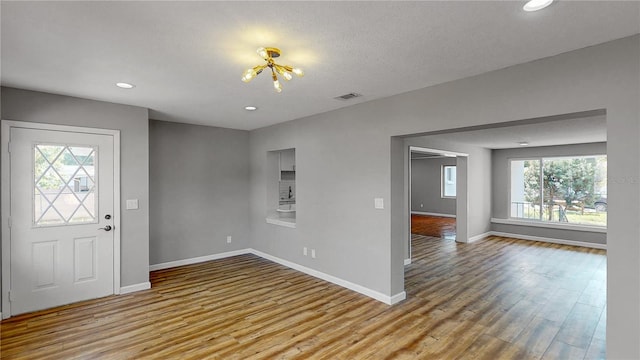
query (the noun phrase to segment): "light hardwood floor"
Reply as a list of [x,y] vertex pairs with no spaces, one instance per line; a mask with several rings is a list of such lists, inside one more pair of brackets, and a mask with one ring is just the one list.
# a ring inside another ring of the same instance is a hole
[[466,245],[431,237],[413,236],[414,260],[406,269],[407,300],[394,306],[388,306],[366,297],[252,255],[246,255],[199,264],[151,272],[152,289],[128,295],[108,297],[12,318],[1,323],[1,359],[414,359],[563,359],[604,358],[606,257],[604,251],[494,237]]

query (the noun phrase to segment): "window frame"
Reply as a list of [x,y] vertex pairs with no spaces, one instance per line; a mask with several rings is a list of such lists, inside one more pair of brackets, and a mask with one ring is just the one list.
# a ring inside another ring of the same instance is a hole
[[515,161],[539,161],[540,174],[539,175],[541,187],[540,188],[540,199],[544,199],[544,173],[543,169],[544,165],[544,160],[585,158],[598,157],[602,156],[607,157],[607,154],[596,153],[594,154],[572,155],[558,155],[540,156],[518,157],[508,158],[507,171],[507,202],[506,206],[507,212],[507,222],[512,223],[529,223],[536,226],[555,228],[586,228],[606,230],[608,225],[581,224],[575,223],[567,223],[556,221],[547,221],[543,219],[541,210],[538,219],[532,218],[513,217],[511,209],[512,203],[512,163]]
[[[457,165],[444,165],[444,163],[441,167],[441,198],[446,199],[456,199],[457,197]],[[455,169],[456,174],[455,179],[453,182],[454,185],[456,190],[454,195],[453,196],[445,194],[445,186],[447,181],[446,177],[447,173],[447,168],[451,168]]]

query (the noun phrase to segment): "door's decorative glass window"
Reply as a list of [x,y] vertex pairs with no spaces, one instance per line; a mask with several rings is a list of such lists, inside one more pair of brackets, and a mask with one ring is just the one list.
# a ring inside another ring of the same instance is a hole
[[97,200],[96,193],[96,181],[97,149],[92,147],[67,145],[35,144],[34,149],[34,226],[48,226],[69,224],[96,223]]

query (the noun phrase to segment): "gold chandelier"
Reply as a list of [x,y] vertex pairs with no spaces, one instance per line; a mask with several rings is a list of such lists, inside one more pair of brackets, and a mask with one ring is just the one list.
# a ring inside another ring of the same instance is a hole
[[279,74],[288,81],[292,78],[291,72],[299,77],[304,76],[304,72],[300,69],[287,65],[279,65],[272,59],[279,57],[281,53],[280,49],[271,47],[264,48],[262,47],[257,50],[258,55],[262,57],[266,62],[266,64],[260,65],[247,69],[243,74],[242,81],[247,83],[259,74],[266,68],[269,67],[272,73],[273,85],[276,92],[280,93],[283,90],[276,74]]

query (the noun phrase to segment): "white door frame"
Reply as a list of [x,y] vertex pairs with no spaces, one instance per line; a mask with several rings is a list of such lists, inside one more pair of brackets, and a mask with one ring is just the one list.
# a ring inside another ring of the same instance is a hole
[[2,255],[2,277],[1,281],[2,301],[1,313],[3,319],[10,317],[11,311],[9,297],[11,278],[11,271],[10,262],[11,256],[10,225],[10,198],[11,194],[10,179],[10,165],[9,144],[11,128],[16,128],[71,132],[113,136],[114,144],[114,207],[113,212],[114,216],[113,273],[113,294],[120,294],[120,260],[121,256],[120,229],[120,217],[121,213],[120,204],[120,131],[116,130],[38,123],[8,120],[1,120],[1,172],[1,188],[0,192],[2,219],[2,241],[1,245]]

